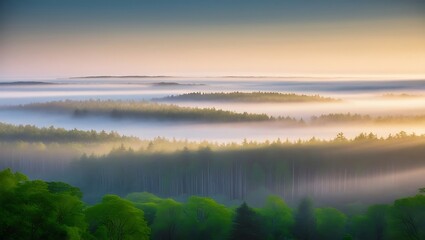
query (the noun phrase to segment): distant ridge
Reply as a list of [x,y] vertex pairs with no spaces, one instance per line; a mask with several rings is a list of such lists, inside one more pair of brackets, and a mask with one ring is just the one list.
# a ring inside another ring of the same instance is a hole
[[157,83],[152,83],[152,85],[157,86],[205,86],[206,84],[190,83],[186,83],[170,82],[159,82]]
[[161,75],[94,75],[90,76],[85,76],[69,77],[69,79],[91,79],[96,78],[94,79],[101,78],[200,78],[253,78],[302,78],[311,79],[309,78],[318,79],[327,79],[330,77],[320,77],[298,76],[265,76],[247,75],[243,75],[215,76],[181,76]]
[[205,76],[201,75],[197,76],[171,75],[92,75],[90,76],[83,76],[67,77],[67,79],[86,79],[109,78],[172,78],[193,78],[232,79],[306,79],[329,80],[354,81],[402,81],[406,80],[413,81],[425,81],[425,76],[415,77],[396,77],[386,76],[387,77],[374,76],[326,76],[292,75],[219,75]]
[[33,81],[17,81],[13,82],[0,82],[0,86],[6,86],[23,85],[47,85],[56,84],[54,83],[45,82]]
[[94,79],[101,78],[172,78],[176,76],[168,76],[156,75],[152,76],[146,75],[131,75],[117,76],[105,75],[103,76],[84,76],[74,77],[70,77],[70,79],[91,79],[96,78]]

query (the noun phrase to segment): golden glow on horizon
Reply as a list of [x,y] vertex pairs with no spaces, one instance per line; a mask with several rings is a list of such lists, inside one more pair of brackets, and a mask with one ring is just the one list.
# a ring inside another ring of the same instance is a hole
[[301,75],[318,76],[322,75],[349,76],[361,75],[366,76],[425,76],[425,31],[422,24],[416,20],[402,20],[405,21],[376,23],[363,22],[340,25],[333,23],[301,26],[295,25],[288,26],[284,25],[241,27],[228,27],[205,29],[182,29],[178,30],[168,29],[140,29],[124,30],[113,33],[108,31],[71,33],[38,33],[30,36],[18,34],[14,37],[8,37],[0,45],[1,54],[0,61],[0,76],[35,76],[58,77],[92,75],[168,75],[191,76],[255,75],[270,76]]

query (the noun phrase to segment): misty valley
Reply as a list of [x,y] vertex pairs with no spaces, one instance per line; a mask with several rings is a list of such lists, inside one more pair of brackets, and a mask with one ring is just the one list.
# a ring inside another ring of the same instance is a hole
[[236,79],[232,77],[212,80],[208,79],[159,77],[155,78],[101,76],[37,81],[8,81],[0,84],[0,239],[289,239],[425,239],[425,81],[316,81],[277,79]]
[[254,0],[126,0],[0,0],[0,240],[425,240],[425,0],[276,0],[272,1]]

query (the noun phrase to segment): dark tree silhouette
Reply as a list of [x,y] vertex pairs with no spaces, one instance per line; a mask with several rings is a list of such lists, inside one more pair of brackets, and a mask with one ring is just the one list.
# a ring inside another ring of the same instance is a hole
[[309,240],[316,239],[316,220],[314,212],[313,201],[309,198],[304,198],[300,203],[297,210],[295,217],[294,235],[295,235],[297,239],[302,240]]
[[244,202],[239,208],[237,208],[235,217],[233,221],[233,227],[231,231],[230,240],[256,240],[263,239],[264,235],[261,229],[261,225],[258,214]]

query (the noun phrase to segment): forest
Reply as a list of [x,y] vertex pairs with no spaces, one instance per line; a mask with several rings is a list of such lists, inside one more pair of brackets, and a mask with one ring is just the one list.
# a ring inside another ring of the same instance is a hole
[[[190,195],[209,196],[224,203],[244,200],[254,206],[260,206],[264,196],[272,194],[281,196],[291,205],[307,195],[313,197],[318,204],[344,205],[349,200],[367,203],[378,200],[386,201],[409,194],[412,188],[419,188],[424,181],[425,166],[423,162],[425,139],[424,135],[407,134],[403,132],[383,138],[371,133],[365,133],[351,139],[346,138],[342,132],[331,140],[315,139],[294,141],[280,140],[260,142],[246,140],[240,143],[191,142],[192,141],[160,138],[149,140],[122,137],[109,133],[104,133],[23,126],[3,125],[4,132],[9,132],[8,137],[0,140],[0,169],[9,168],[25,173],[31,177],[59,181],[65,181],[78,187],[84,192],[85,201],[92,203],[100,200],[104,194],[113,193],[122,196],[132,192],[147,191],[162,197],[174,197],[183,199]],[[42,131],[59,132],[54,140],[50,137],[42,138]],[[394,185],[400,186],[397,191],[391,190]],[[109,139],[111,134],[117,138]],[[72,138],[77,132],[79,137]],[[92,141],[86,141],[88,135]]]
[[310,95],[290,93],[268,92],[217,92],[211,93],[197,92],[188,93],[179,95],[173,95],[161,98],[152,99],[154,101],[218,101],[241,102],[264,103],[289,103],[312,102],[336,102],[341,100],[328,97],[323,97],[319,95]]
[[169,198],[161,198],[147,192],[133,192],[124,197],[108,194],[103,196],[101,201],[89,205],[82,201],[83,191],[64,182],[48,182],[40,180],[31,180],[23,174],[6,169],[0,172],[0,234],[4,240],[29,239],[146,239],[191,239],[198,240],[217,239],[244,240],[311,239],[324,240],[355,239],[364,240],[387,239],[404,239],[408,240],[425,239],[425,188],[421,188],[416,195],[402,197],[388,204],[373,204],[361,209],[355,208],[345,212],[332,207],[316,207],[314,202],[309,198],[302,198],[294,209],[289,207],[282,198],[272,195],[267,196],[262,206],[254,208],[244,202],[239,205],[227,206],[220,204],[208,197],[191,196],[184,202]]
[[[142,189],[160,196],[184,196],[191,195],[212,196],[226,200],[243,199],[252,204],[261,204],[258,198],[270,194],[276,194],[283,197],[290,203],[296,202],[305,195],[313,196],[317,200],[325,203],[340,204],[351,198],[365,203],[371,199],[384,201],[402,195],[403,187],[421,184],[424,180],[425,167],[423,157],[425,153],[424,136],[402,135],[378,140],[375,135],[360,135],[354,140],[348,141],[341,133],[333,141],[325,142],[312,140],[298,143],[273,142],[267,143],[244,142],[240,145],[212,149],[207,146],[194,150],[184,149],[169,153],[153,152],[143,149],[139,150],[119,148],[104,156],[84,156],[78,161],[74,161],[71,167],[78,177],[74,184],[92,195],[86,198],[91,201],[106,192],[122,194]],[[401,187],[396,191],[389,191],[395,184]],[[147,149],[156,147],[152,143]]]

